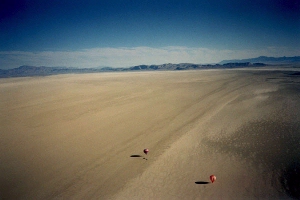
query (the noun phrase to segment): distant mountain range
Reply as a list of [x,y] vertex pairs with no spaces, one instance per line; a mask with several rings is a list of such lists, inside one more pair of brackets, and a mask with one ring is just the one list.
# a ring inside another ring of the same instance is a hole
[[272,64],[293,64],[297,63],[297,66],[300,66],[300,56],[292,57],[283,57],[277,58],[260,56],[262,57],[248,59],[236,60],[225,60],[217,64],[208,64],[204,65],[200,64],[185,63],[175,64],[167,63],[169,64],[155,65],[140,65],[127,68],[114,68],[110,67],[96,68],[78,68],[56,67],[48,67],[42,66],[38,67],[34,66],[21,66],[17,68],[5,70],[0,70],[0,78],[15,77],[40,76],[44,76],[62,74],[88,73],[110,72],[141,71],[153,71],[188,70],[215,69],[228,69],[232,68],[255,67],[261,67]]
[[191,64],[189,63],[174,64],[168,63],[170,64],[154,65],[140,65],[127,68],[113,68],[109,67],[99,68],[78,68],[56,67],[47,67],[43,66],[39,67],[33,66],[21,66],[17,68],[5,70],[0,70],[0,78],[15,77],[41,76],[55,75],[60,74],[71,74],[88,73],[111,72],[147,71],[162,71],[185,70],[189,70],[212,69],[230,68],[253,67],[266,66],[262,63],[246,63],[229,63],[221,65],[220,64],[210,65]]
[[300,63],[300,56],[288,57],[273,57],[259,56],[261,57],[245,59],[237,60],[224,60],[219,63],[219,64],[232,63],[246,63],[244,62],[257,63],[274,64],[287,64]]

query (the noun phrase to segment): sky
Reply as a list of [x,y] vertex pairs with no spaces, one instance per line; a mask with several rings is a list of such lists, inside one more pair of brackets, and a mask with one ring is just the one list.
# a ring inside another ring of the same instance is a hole
[[300,0],[144,0],[22,0],[0,0],[0,69],[16,68],[22,65],[41,66],[59,66],[85,68],[94,67],[127,67],[144,64],[185,63],[194,63],[198,64],[217,63],[226,59],[236,59],[251,58],[261,56],[300,56]]

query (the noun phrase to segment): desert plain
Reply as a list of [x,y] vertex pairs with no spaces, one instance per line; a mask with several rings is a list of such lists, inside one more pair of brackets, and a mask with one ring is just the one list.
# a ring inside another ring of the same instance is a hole
[[[214,70],[150,72],[110,73],[59,75],[42,77],[8,78],[0,80],[0,199],[166,199],[287,199],[300,198],[300,73],[296,69],[268,69]],[[209,176],[213,174],[217,177],[215,183],[210,183]],[[143,152],[144,148],[150,149],[146,156]]]

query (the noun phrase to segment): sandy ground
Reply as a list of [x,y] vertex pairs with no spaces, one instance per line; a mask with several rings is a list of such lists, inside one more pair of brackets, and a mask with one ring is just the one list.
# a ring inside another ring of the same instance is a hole
[[[294,71],[250,70],[209,70],[203,71],[120,73],[62,75],[45,77],[0,79],[0,199],[283,199],[300,198],[300,76]],[[213,184],[209,183],[209,177],[212,173],[218,178]],[[150,152],[146,157],[143,153],[143,148],[149,148]]]

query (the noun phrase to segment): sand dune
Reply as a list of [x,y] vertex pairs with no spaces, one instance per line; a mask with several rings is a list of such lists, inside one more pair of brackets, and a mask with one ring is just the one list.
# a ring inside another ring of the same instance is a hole
[[[300,133],[300,77],[288,71],[250,70],[209,70],[203,71],[121,73],[86,74],[76,75],[62,75],[45,77],[0,79],[0,135],[1,148],[0,159],[0,199],[255,199],[281,199],[300,198]],[[211,174],[215,174],[218,180],[214,184],[207,183]],[[143,148],[149,148],[150,152],[147,156],[143,155]]]

